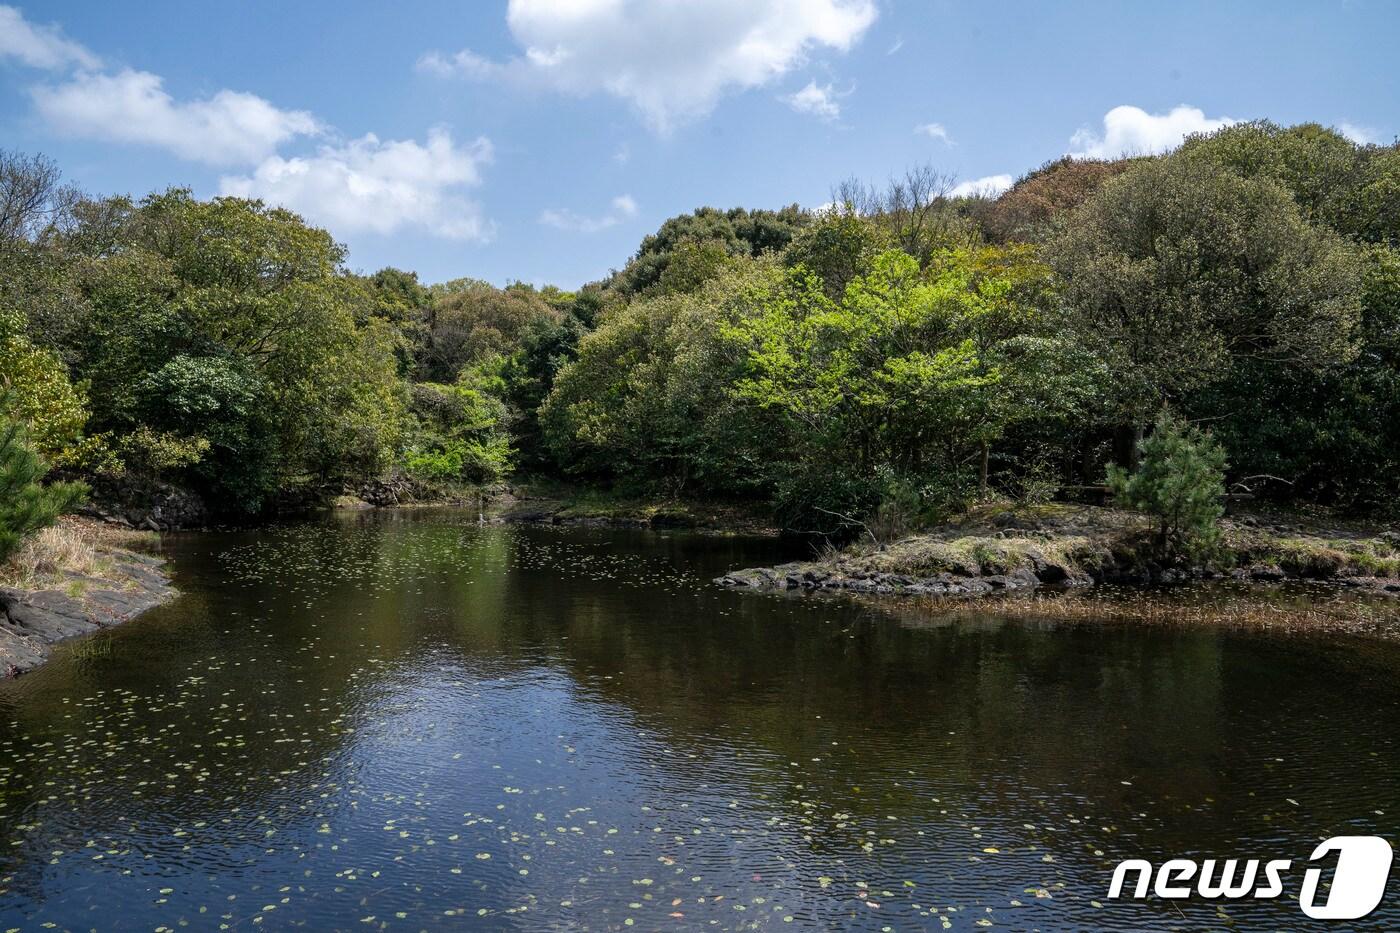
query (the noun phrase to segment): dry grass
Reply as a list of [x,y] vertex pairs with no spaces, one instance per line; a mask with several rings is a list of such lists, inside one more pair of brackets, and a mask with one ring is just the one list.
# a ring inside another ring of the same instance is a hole
[[[1143,566],[1152,558],[1147,521],[1140,515],[1117,509],[1059,504],[1036,506],[994,503],[977,506],[945,525],[877,547],[858,541],[838,555],[824,557],[824,564],[843,571],[865,570],[914,576],[998,574],[1026,568],[1041,559],[1093,575],[1107,568],[1129,569]],[[1400,545],[1373,529],[1368,531],[1287,525],[1287,530],[1247,526],[1235,518],[1222,523],[1224,548],[1210,564],[1217,570],[1257,567],[1276,567],[1290,576],[1308,579],[1363,577],[1400,579]]]
[[981,617],[991,616],[1030,621],[1103,624],[1108,623],[1187,627],[1208,626],[1242,629],[1348,633],[1400,638],[1400,600],[1382,596],[1376,597],[1321,587],[1305,590],[1262,591],[1256,586],[1220,584],[1166,591],[1110,588],[1081,592],[1043,593],[982,598],[973,601],[951,597],[922,597],[917,604],[921,615],[945,618],[971,614]]
[[27,589],[63,588],[75,596],[80,595],[84,582],[73,576],[105,579],[114,567],[113,550],[146,548],[159,538],[152,533],[134,531],[70,516],[30,537],[12,557],[0,567],[0,586]]
[[995,503],[976,506],[949,524],[878,547],[859,541],[827,563],[846,569],[861,569],[914,576],[934,576],[945,572],[959,575],[1000,574],[1032,567],[1039,561],[1049,561],[1077,571],[1093,571],[1112,561],[1115,555],[1132,554],[1144,534],[1142,519],[1131,513],[1094,507],[1057,504],[1032,506]]

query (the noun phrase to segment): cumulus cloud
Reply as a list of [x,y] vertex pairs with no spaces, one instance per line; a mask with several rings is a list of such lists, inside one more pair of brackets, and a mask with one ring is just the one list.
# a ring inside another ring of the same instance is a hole
[[878,17],[874,0],[710,0],[700,3],[641,0],[509,0],[507,19],[510,31],[524,52],[506,63],[490,62],[469,50],[452,55],[429,53],[419,61],[420,70],[476,78],[503,76],[573,94],[607,93],[629,102],[655,130],[664,134],[679,124],[709,113],[724,93],[761,87],[800,66],[815,49],[847,51]]
[[82,72],[63,84],[39,86],[30,91],[38,112],[55,131],[75,137],[160,146],[183,158],[216,165],[250,164],[271,155],[280,144],[297,136],[319,133],[320,125],[307,111],[282,110],[256,95],[224,90],[206,99],[178,103],[163,89],[161,77],[144,71],[125,70],[113,75]]
[[951,137],[945,127],[941,123],[933,122],[916,126],[914,131],[916,134],[928,136],[929,138],[940,141],[947,145],[952,145]]
[[820,86],[812,81],[799,91],[782,98],[792,109],[800,113],[811,115],[828,122],[837,119],[840,115],[840,107],[836,93],[831,85]]
[[100,66],[100,60],[82,45],[65,37],[57,26],[32,24],[26,20],[20,10],[12,6],[0,5],[0,59],[10,58],[30,67],[51,70],[56,70],[74,66],[93,70]]
[[1013,185],[1015,179],[1009,174],[995,174],[960,183],[953,187],[949,195],[953,197],[967,197],[971,196],[996,197]]
[[494,227],[484,217],[479,205],[464,197],[463,190],[481,184],[481,167],[492,160],[492,144],[483,138],[466,145],[457,145],[445,129],[430,130],[425,145],[413,140],[382,140],[371,133],[342,145],[323,145],[315,156],[287,158],[270,155],[249,175],[227,176],[221,179],[222,194],[256,198],[288,208],[337,232],[390,234],[405,228],[418,228],[446,238],[487,241],[494,235]]
[[539,222],[543,225],[566,231],[586,233],[595,233],[615,226],[637,215],[639,207],[630,195],[624,194],[612,199],[610,211],[598,217],[589,217],[580,215],[568,209],[549,209],[542,212]]
[[1102,135],[1087,129],[1078,130],[1071,139],[1071,155],[1078,157],[1101,158],[1115,158],[1126,155],[1163,153],[1178,146],[1186,136],[1195,133],[1212,132],[1237,121],[1229,117],[1208,118],[1201,109],[1184,105],[1177,106],[1165,114],[1150,114],[1138,107],[1125,105],[1113,108],[1103,118],[1104,129]]

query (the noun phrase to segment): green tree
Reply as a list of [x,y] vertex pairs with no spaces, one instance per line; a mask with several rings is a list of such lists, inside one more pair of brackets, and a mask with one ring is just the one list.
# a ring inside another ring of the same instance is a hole
[[0,392],[8,396],[10,415],[25,425],[29,442],[40,455],[61,465],[76,465],[83,451],[80,438],[88,418],[85,394],[80,387],[73,386],[62,362],[53,353],[35,345],[25,334],[22,317],[13,310],[0,308]]
[[702,257],[726,256],[740,258],[753,258],[782,251],[809,221],[809,215],[795,204],[777,211],[734,209],[726,211],[708,207],[667,219],[656,232],[644,238],[635,256],[608,283],[608,288],[625,297],[654,294],[658,291],[674,291],[675,281],[689,279],[690,273],[672,273],[669,284],[662,281],[679,250],[684,262],[694,270],[696,256],[687,252],[697,249]]
[[858,211],[854,204],[841,204],[823,212],[793,240],[784,253],[784,260],[790,267],[800,267],[818,278],[828,298],[840,300],[848,284],[868,268],[876,257],[891,247],[892,238],[888,230]]
[[399,375],[403,336],[371,287],[343,271],[343,249],[324,231],[309,226],[293,213],[234,197],[202,201],[177,188],[109,212],[92,212],[111,226],[91,235],[81,217],[72,239],[104,243],[100,254],[84,258],[75,281],[85,309],[64,349],[78,377],[90,382],[94,429],[121,437],[152,437],[174,442],[136,461],[168,464],[173,479],[191,483],[222,508],[253,515],[285,491],[307,496],[338,493],[338,485],[382,470],[401,443],[407,391]]
[[57,517],[77,505],[86,493],[85,487],[75,483],[58,483],[45,486],[40,483],[48,468],[29,445],[23,425],[6,414],[6,399],[0,395],[0,562],[8,559],[29,535],[52,524]]
[[1238,361],[1250,360],[1322,371],[1354,358],[1360,306],[1360,269],[1356,251],[1329,230],[1307,224],[1287,191],[1267,179],[1248,179],[1207,161],[1174,156],[1138,164],[1109,183],[1071,215],[1048,253],[1064,284],[1063,294],[1077,335],[1108,362],[1115,375],[1117,409],[1122,423],[1142,427],[1162,405],[1224,378]]
[[1209,555],[1219,542],[1219,520],[1223,513],[1225,451],[1208,435],[1165,411],[1157,418],[1151,434],[1140,443],[1138,468],[1132,473],[1110,465],[1108,483],[1118,505],[1147,513],[1156,523],[1154,543],[1160,555],[1175,558],[1201,558]]
[[574,473],[620,477],[638,483],[713,492],[733,492],[752,488],[766,480],[765,460],[758,445],[771,447],[774,439],[754,430],[749,406],[732,397],[730,389],[742,366],[744,351],[727,337],[726,326],[756,311],[785,277],[773,259],[735,260],[697,292],[650,296],[610,311],[596,329],[578,341],[578,359],[561,369],[539,414],[545,437],[558,462]]
[[1360,192],[1376,179],[1380,166],[1375,157],[1383,150],[1358,145],[1335,130],[1313,123],[1283,127],[1268,120],[1235,124],[1210,134],[1195,135],[1186,140],[1178,154],[1181,159],[1207,161],[1247,178],[1271,179],[1293,195],[1303,217],[1311,223],[1322,224],[1348,235],[1360,234],[1368,225],[1364,213],[1357,210]]
[[412,409],[418,421],[418,427],[405,454],[405,466],[410,474],[427,480],[490,483],[501,479],[511,471],[513,452],[508,427],[508,411],[502,399],[506,384],[501,374],[506,360],[498,356],[482,360],[463,369],[457,381],[451,384],[420,383],[412,389]]
[[985,489],[991,449],[1012,426],[1029,419],[1063,419],[1083,409],[1099,380],[1096,362],[1060,330],[1051,315],[1051,271],[1025,247],[1009,249],[952,250],[935,257],[926,273],[910,255],[896,249],[879,254],[848,283],[839,302],[831,300],[820,282],[801,265],[755,314],[738,320],[728,331],[747,351],[746,368],[734,394],[777,416],[793,446],[772,453],[784,473],[800,479],[785,498],[794,512],[809,506],[847,514],[874,511],[879,494],[875,477],[892,477],[890,485],[929,486],[932,499],[953,492],[947,478],[973,473]]
[[541,319],[559,319],[561,315],[530,285],[515,284],[502,289],[474,279],[459,279],[432,287],[426,339],[419,356],[418,377],[427,381],[452,383],[465,367],[489,357],[511,353],[532,323]]

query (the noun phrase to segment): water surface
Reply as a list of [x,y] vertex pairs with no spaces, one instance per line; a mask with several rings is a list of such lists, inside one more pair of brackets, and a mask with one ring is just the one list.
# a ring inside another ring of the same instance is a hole
[[[480,527],[462,512],[367,513],[248,533],[179,536],[166,545],[184,596],[134,623],[62,649],[48,667],[0,687],[0,930],[329,929],[949,929],[962,930],[1299,929],[1298,871],[1278,901],[1110,903],[1105,896],[1113,865],[1124,857],[1306,858],[1320,838],[1347,833],[1400,837],[1400,648],[1391,642],[1211,630],[1011,622],[993,617],[929,619],[869,602],[730,592],[709,583],[718,572],[784,557],[777,542],[638,531]],[[1396,881],[1380,910],[1352,929],[1400,929]]]

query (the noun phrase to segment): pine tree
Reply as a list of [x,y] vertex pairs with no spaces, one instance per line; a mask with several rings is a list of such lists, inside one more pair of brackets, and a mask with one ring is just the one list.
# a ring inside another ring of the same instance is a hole
[[75,506],[85,495],[85,487],[76,483],[57,483],[45,486],[40,483],[46,472],[46,467],[29,445],[24,426],[4,414],[4,399],[0,396],[0,563],[9,558],[27,536],[53,523],[59,515]]
[[1156,546],[1162,557],[1198,559],[1209,555],[1219,543],[1219,520],[1223,512],[1225,453],[1210,435],[1187,424],[1165,410],[1158,418],[1151,435],[1139,444],[1140,463],[1132,475],[1114,465],[1109,467],[1109,485],[1119,505],[1145,512],[1157,521]]

